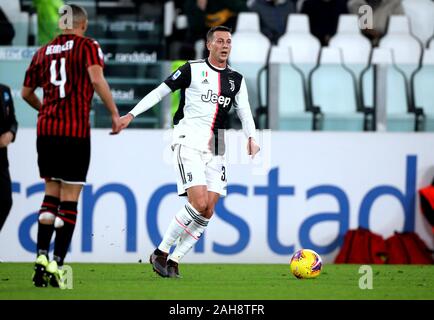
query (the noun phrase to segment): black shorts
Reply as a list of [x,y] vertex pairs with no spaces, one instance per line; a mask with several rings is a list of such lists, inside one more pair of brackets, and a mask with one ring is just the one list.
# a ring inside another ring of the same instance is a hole
[[47,179],[58,180],[68,183],[85,184],[90,161],[90,138],[52,137],[54,136],[38,136],[37,139],[38,165],[41,178]]

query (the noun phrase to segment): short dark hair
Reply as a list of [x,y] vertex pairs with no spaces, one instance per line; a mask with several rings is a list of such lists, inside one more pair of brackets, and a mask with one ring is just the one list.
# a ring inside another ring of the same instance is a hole
[[217,26],[210,28],[208,32],[207,33],[207,37],[206,35],[207,41],[211,41],[215,32],[218,31],[223,31],[227,32],[232,33],[232,29],[228,27],[224,26]]

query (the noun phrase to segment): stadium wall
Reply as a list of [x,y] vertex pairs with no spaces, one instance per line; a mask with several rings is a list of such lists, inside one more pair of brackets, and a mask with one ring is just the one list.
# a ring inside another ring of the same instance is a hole
[[[217,204],[216,213],[207,230],[192,252],[185,258],[184,262],[237,263],[287,263],[292,253],[301,247],[314,249],[328,262],[332,262],[342,243],[343,236],[348,229],[363,226],[388,238],[395,231],[416,231],[432,249],[434,245],[429,225],[420,212],[417,190],[429,183],[434,175],[434,154],[432,150],[434,134],[376,133],[277,132],[263,131],[258,135],[262,149],[260,155],[252,161],[246,155],[246,141],[242,132],[230,131],[227,135],[227,164],[228,196]],[[92,136],[92,156],[88,179],[79,202],[79,217],[67,262],[129,262],[146,261],[149,254],[159,242],[170,220],[186,200],[176,195],[176,172],[171,162],[171,130],[126,130],[117,136],[110,136],[107,129],[94,129]],[[38,175],[34,129],[22,129],[9,149],[10,169],[13,182],[13,208],[0,235],[0,259],[4,261],[34,261],[37,212],[43,197],[43,184]]]

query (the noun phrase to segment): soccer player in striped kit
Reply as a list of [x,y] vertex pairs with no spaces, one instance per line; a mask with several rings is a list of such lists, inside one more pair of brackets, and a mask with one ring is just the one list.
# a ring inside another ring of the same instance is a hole
[[[85,183],[90,161],[90,125],[89,116],[94,90],[98,93],[112,117],[112,132],[117,134],[120,130],[119,113],[103,74],[104,60],[99,44],[94,40],[84,36],[88,24],[86,11],[81,7],[74,5],[64,6],[65,14],[59,19],[59,26],[64,32],[36,52],[26,73],[21,97],[31,106],[38,111],[37,132],[38,165],[41,178],[45,179],[45,196],[39,212],[37,242],[37,256],[33,281],[35,286],[44,287],[49,283],[56,287],[63,286],[63,273],[62,266],[71,241],[76,222],[78,198]],[[50,263],[48,257],[49,246],[54,230],[56,230],[53,259]],[[43,101],[41,102],[34,92],[38,86],[43,88]]]
[[[223,26],[210,28],[207,37],[207,47],[210,52],[208,59],[189,61],[178,69],[159,86],[147,95],[127,114],[120,118],[122,129],[128,126],[133,119],[156,104],[165,96],[171,92],[181,89],[181,98],[179,107],[174,117],[174,128],[172,146],[174,163],[178,178],[178,195],[188,195],[188,203],[178,211],[169,226],[158,248],[151,254],[150,261],[155,272],[163,277],[179,278],[178,263],[198,240],[206,228],[214,212],[214,208],[220,196],[226,196],[227,170],[224,156],[225,150],[224,131],[229,110],[233,105],[242,123],[243,130],[247,138],[247,153],[253,157],[260,149],[255,140],[255,126],[251,112],[245,80],[242,75],[231,68],[227,63],[231,48],[231,30]],[[169,256],[170,248],[178,242],[173,252]]]

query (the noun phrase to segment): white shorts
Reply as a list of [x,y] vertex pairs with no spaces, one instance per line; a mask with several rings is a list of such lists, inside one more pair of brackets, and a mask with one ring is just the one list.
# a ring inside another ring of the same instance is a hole
[[185,196],[187,189],[193,186],[203,185],[207,186],[208,191],[214,192],[224,196],[227,194],[227,178],[226,165],[224,156],[220,155],[214,155],[210,152],[206,152],[194,149],[177,143],[173,148],[173,161],[177,175],[177,188],[179,196]]

